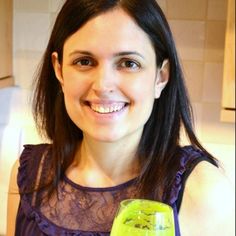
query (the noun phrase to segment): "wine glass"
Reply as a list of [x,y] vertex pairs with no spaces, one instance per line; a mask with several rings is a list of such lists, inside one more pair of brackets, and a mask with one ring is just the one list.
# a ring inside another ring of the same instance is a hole
[[175,234],[174,218],[173,209],[169,205],[155,201],[140,199],[128,199],[121,202],[118,211],[114,220],[110,236],[174,236]]

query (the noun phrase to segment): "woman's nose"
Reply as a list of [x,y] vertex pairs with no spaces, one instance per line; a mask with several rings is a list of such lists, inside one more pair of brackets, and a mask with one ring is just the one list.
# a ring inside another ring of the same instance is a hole
[[99,94],[102,93],[113,92],[116,86],[116,84],[115,71],[111,69],[113,68],[109,66],[99,66],[97,69],[96,73],[94,75],[93,83],[92,88],[95,92]]

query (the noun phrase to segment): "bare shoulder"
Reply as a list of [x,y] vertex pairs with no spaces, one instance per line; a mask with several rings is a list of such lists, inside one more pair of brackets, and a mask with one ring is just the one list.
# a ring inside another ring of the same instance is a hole
[[229,196],[228,193],[233,192],[232,186],[231,186],[229,181],[221,167],[218,168],[215,166],[207,162],[203,161],[197,165],[189,177],[186,184],[186,192],[193,198],[195,198],[205,200],[200,197],[204,197],[206,199],[211,199],[211,202],[214,203],[212,200],[216,199],[220,200],[222,197],[222,201],[225,197]]
[[182,228],[183,236],[188,235],[196,236],[199,235],[206,235],[204,236],[213,235],[217,236],[220,235],[226,235],[231,236],[234,232],[234,188],[226,177],[221,168],[218,168],[207,162],[200,162],[195,168],[187,180],[182,204],[179,215],[181,228]]

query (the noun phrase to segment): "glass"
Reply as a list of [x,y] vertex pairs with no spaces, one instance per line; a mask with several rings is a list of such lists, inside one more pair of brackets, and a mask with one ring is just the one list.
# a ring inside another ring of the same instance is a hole
[[139,199],[128,199],[130,200],[125,200],[121,202],[118,211],[114,220],[110,236],[175,236],[174,218],[173,209],[169,205],[155,201]]

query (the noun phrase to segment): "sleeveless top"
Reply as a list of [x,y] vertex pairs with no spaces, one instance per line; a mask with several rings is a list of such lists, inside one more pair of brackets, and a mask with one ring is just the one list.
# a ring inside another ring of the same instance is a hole
[[[38,206],[36,193],[28,194],[24,193],[28,186],[36,185],[45,179],[50,170],[49,160],[50,158],[50,144],[41,144],[37,145],[25,145],[22,153],[20,157],[20,165],[17,179],[20,192],[23,192],[20,197],[20,203],[17,214],[16,223],[15,236],[42,236],[46,235],[55,236],[109,236],[115,214],[118,208],[120,201],[127,199],[134,198],[137,185],[137,178],[133,179],[114,187],[98,188],[85,187],[73,182],[64,175],[60,181],[58,188],[58,192],[55,197],[54,194],[49,202],[43,201]],[[181,150],[177,156],[179,165],[175,176],[175,180],[171,189],[167,203],[173,207],[175,220],[176,236],[181,236],[180,232],[178,218],[178,214],[184,190],[184,186],[187,178],[195,166],[201,161],[205,160],[215,165],[217,164],[208,158],[200,151],[195,149],[191,146],[187,146],[179,149]]]

